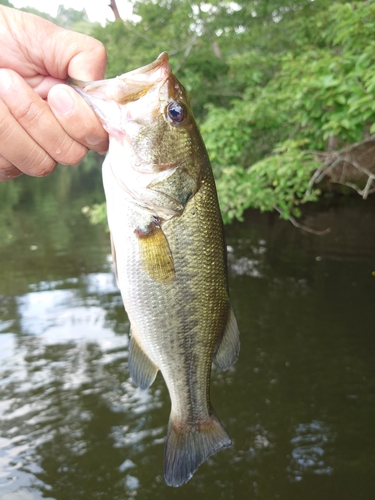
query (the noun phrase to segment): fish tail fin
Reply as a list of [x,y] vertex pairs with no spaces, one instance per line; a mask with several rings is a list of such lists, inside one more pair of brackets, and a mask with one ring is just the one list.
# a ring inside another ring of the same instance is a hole
[[203,462],[209,457],[224,448],[230,447],[232,443],[230,439],[216,415],[212,412],[208,419],[195,425],[191,426],[184,425],[174,421],[172,416],[169,421],[168,431],[164,454],[164,475],[167,485],[177,487],[182,485],[191,479],[194,473]]

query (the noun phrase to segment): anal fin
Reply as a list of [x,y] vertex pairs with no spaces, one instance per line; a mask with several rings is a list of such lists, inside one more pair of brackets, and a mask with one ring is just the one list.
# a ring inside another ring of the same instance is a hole
[[152,384],[156,377],[159,368],[153,363],[144,351],[139,345],[136,339],[131,334],[129,348],[129,355],[128,366],[131,377],[134,383],[142,389],[146,389]]
[[222,339],[214,356],[213,361],[217,365],[219,369],[223,370],[227,369],[235,363],[239,355],[240,347],[239,331],[236,319],[232,308],[230,308],[226,329]]

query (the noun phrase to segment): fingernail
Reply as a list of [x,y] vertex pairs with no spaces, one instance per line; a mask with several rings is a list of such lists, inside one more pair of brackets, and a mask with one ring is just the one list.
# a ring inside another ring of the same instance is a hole
[[103,141],[103,137],[98,138],[98,136],[95,136],[91,134],[89,134],[89,135],[85,137],[85,145],[90,149],[92,149],[102,155],[106,154],[108,150],[108,139]]
[[67,91],[61,88],[55,90],[51,89],[48,101],[51,106],[58,114],[63,115],[67,115],[72,112],[74,106],[74,102],[71,96]]
[[7,70],[2,70],[4,71],[0,71],[0,94],[7,92],[11,87],[13,82],[13,79],[11,75]]
[[103,141],[102,137],[98,138],[99,137],[90,134],[85,137],[85,141],[88,146],[96,146],[102,143]]

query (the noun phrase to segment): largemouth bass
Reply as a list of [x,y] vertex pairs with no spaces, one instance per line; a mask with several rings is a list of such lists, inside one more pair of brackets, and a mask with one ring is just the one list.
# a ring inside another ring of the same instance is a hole
[[229,368],[237,359],[239,351],[239,332],[228,294],[226,258],[222,223],[212,171],[205,147],[192,114],[184,88],[171,71],[166,52],[151,64],[113,79],[96,82],[70,82],[92,107],[101,120],[110,137],[109,151],[103,165],[103,180],[107,203],[107,214],[117,281],[131,325],[129,356],[129,371],[134,383],[143,389],[150,387],[160,369],[168,388],[171,400],[171,410],[164,456],[164,475],[167,485],[179,486],[188,481],[197,469],[209,456],[232,444],[210,403],[210,378],[212,361],[222,370]]

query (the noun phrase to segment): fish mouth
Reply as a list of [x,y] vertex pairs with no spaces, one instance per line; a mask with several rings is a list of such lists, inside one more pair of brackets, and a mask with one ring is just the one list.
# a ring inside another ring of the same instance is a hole
[[89,82],[80,81],[68,78],[66,83],[74,88],[86,101],[89,105],[93,107],[95,112],[98,112],[96,104],[98,99],[107,100],[113,100],[121,105],[138,99],[156,85],[161,83],[169,78],[172,74],[169,62],[169,57],[167,52],[162,52],[155,61],[135,70],[133,70],[115,78]]
[[124,121],[132,120],[132,114],[128,109],[125,113],[123,105],[137,101],[148,92],[162,88],[165,84],[174,81],[175,77],[172,73],[169,62],[169,57],[167,52],[162,52],[156,60],[140,68],[136,69],[114,78],[89,82],[68,79],[67,83],[79,93],[90,106],[101,121],[104,128],[110,135],[119,139],[123,140],[126,134],[123,128]]
[[162,52],[156,60],[142,67],[122,75],[124,77],[132,78],[134,75],[138,81],[143,78],[147,78],[148,83],[151,76],[156,81],[164,79],[168,77],[171,73],[171,69],[169,63],[169,56],[167,52]]

